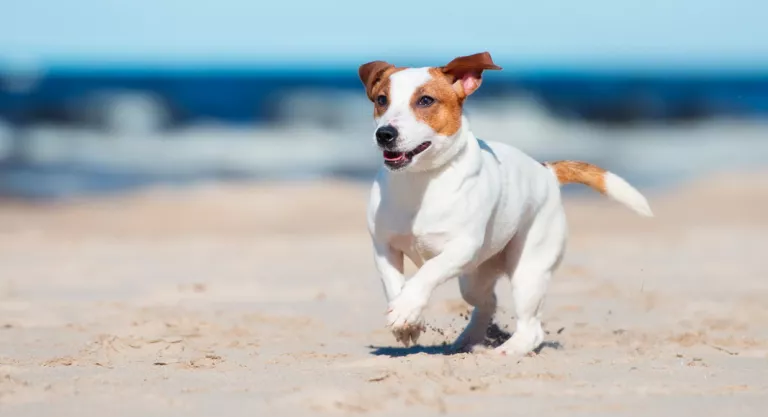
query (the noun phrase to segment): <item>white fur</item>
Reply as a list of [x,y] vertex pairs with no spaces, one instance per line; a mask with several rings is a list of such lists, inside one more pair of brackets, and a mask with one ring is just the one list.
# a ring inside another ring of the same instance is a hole
[[604,177],[605,181],[607,195],[613,199],[627,206],[641,215],[649,217],[653,217],[652,211],[645,197],[636,189],[619,176],[611,172],[607,172]]
[[[544,333],[541,326],[541,312],[549,280],[562,259],[567,238],[567,226],[557,179],[540,163],[512,146],[479,140],[473,135],[465,117],[459,131],[451,137],[439,137],[429,126],[417,121],[410,108],[409,100],[414,90],[429,79],[425,68],[401,71],[392,76],[390,107],[377,123],[396,123],[401,133],[403,147],[415,146],[428,139],[434,145],[415,158],[407,169],[394,173],[382,167],[372,186],[368,212],[368,224],[373,243],[375,264],[380,275],[389,306],[387,321],[397,339],[406,345],[417,340],[423,328],[422,312],[435,288],[453,278],[458,278],[463,298],[475,308],[468,326],[454,344],[456,350],[467,350],[482,342],[496,308],[494,289],[497,279],[512,279],[517,326],[513,336],[495,351],[506,354],[521,355],[536,349],[543,341]],[[611,176],[608,187],[612,196],[642,210],[644,199],[638,199],[624,183]],[[408,256],[419,269],[407,282],[403,274],[403,257]]]

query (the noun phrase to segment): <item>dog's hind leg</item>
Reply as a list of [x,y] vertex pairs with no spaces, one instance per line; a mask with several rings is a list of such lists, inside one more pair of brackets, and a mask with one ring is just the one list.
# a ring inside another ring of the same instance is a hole
[[482,264],[470,274],[462,275],[459,279],[460,290],[463,298],[473,309],[469,323],[450,348],[454,351],[461,352],[471,351],[473,347],[484,342],[487,330],[496,311],[497,305],[497,299],[495,293],[495,285],[499,278],[506,276],[504,253],[500,253]]
[[561,207],[552,205],[538,214],[525,236],[523,245],[510,245],[507,259],[512,277],[512,285],[516,316],[516,329],[511,338],[497,348],[496,352],[509,355],[525,355],[535,350],[543,343],[544,333],[541,324],[541,314],[550,278],[561,262],[567,238],[567,226],[564,212]]

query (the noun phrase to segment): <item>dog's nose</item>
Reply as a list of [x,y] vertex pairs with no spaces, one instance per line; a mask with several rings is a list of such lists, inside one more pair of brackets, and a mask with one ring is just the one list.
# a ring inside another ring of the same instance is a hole
[[380,127],[376,130],[375,135],[378,143],[383,146],[392,144],[398,137],[398,133],[397,129],[390,125],[387,125]]

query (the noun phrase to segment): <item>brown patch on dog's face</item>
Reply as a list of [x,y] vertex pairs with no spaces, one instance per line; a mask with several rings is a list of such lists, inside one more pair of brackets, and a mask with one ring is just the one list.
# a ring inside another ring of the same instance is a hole
[[406,69],[396,67],[384,61],[374,61],[362,65],[359,69],[359,77],[365,86],[367,95],[369,99],[374,105],[374,117],[378,118],[385,113],[389,106],[390,100],[390,81],[389,77],[393,74]]
[[451,136],[457,132],[461,126],[462,108],[463,100],[454,89],[449,78],[438,68],[430,68],[429,72],[432,78],[431,80],[415,90],[411,98],[411,109],[418,120],[430,126],[437,135]]
[[395,73],[403,70],[405,68],[395,68],[393,67],[384,72],[380,81],[374,85],[371,91],[371,95],[370,99],[374,104],[374,117],[379,118],[384,114],[389,107],[391,101],[390,94],[390,88],[391,84],[390,80],[390,76]]
[[445,66],[428,70],[432,79],[414,92],[411,102],[411,107],[417,119],[429,125],[439,135],[450,136],[456,133],[460,128],[464,100],[480,87],[483,70],[502,70],[492,60],[491,55],[486,52],[456,58]]

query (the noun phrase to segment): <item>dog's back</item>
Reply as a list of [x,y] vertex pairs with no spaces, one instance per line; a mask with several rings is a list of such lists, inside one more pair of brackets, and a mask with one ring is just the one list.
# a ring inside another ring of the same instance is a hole
[[547,175],[553,175],[557,180],[558,186],[570,184],[578,184],[585,185],[598,192],[624,205],[642,216],[652,217],[653,213],[646,199],[639,191],[620,176],[594,164],[582,161],[568,160],[538,162],[527,154],[513,146],[504,143],[492,141],[479,141],[482,148],[500,164],[503,170],[505,164],[513,166],[518,171],[518,175],[529,176],[529,180],[534,182],[532,191],[536,194],[536,183],[542,181],[547,184],[548,178],[541,179],[542,171],[547,171]]

